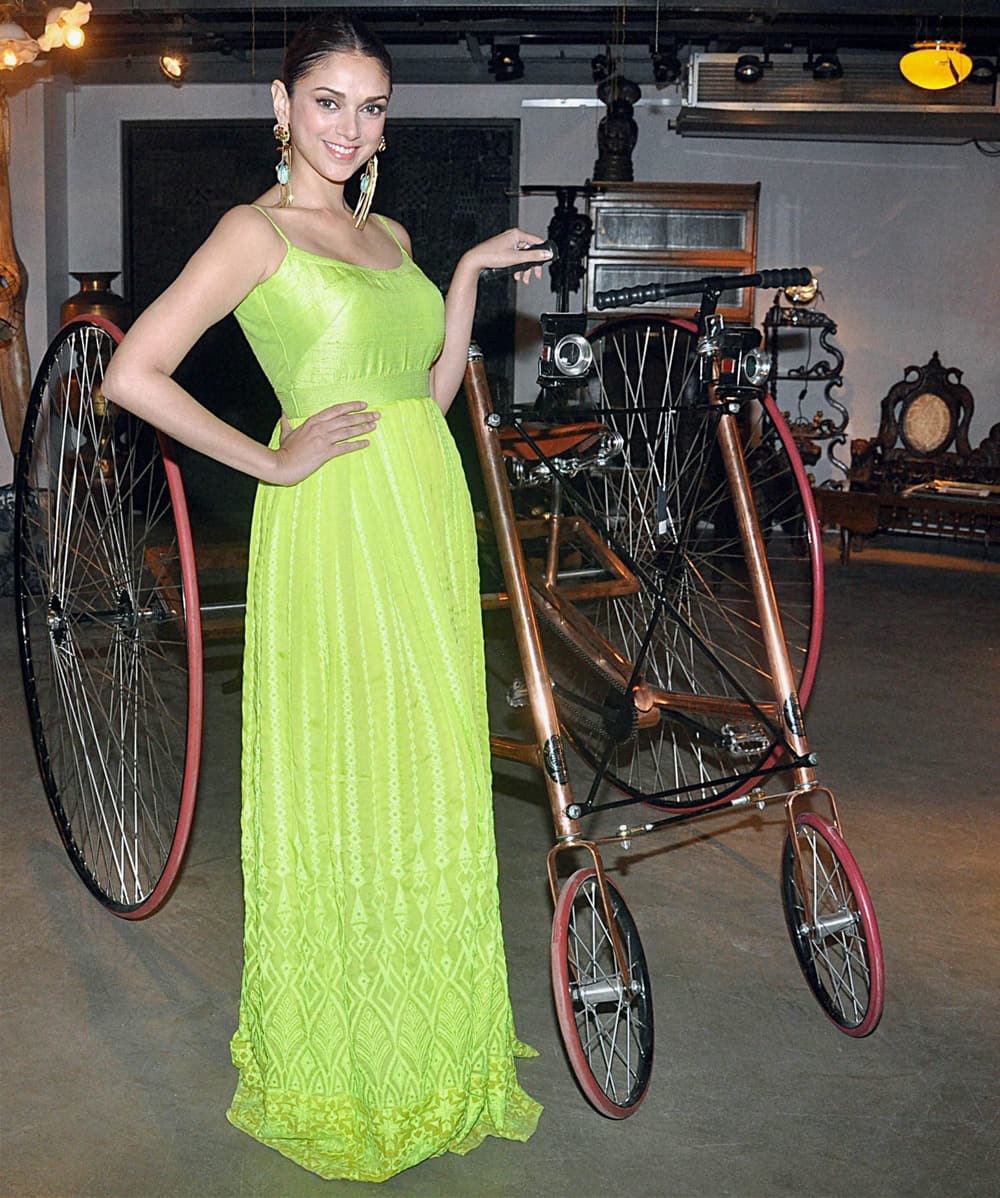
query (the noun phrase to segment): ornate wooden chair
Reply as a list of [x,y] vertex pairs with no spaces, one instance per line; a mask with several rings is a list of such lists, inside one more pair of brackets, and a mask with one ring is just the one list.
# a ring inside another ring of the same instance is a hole
[[1000,540],[1000,424],[995,425],[978,448],[971,448],[969,433],[975,405],[971,392],[962,383],[962,371],[943,366],[936,351],[926,366],[907,366],[903,378],[890,389],[882,402],[880,426],[875,438],[852,440],[848,491],[824,495],[816,491],[821,517],[841,526],[843,561],[848,561],[853,541],[883,531],[913,532],[931,536],[981,540],[986,548]]

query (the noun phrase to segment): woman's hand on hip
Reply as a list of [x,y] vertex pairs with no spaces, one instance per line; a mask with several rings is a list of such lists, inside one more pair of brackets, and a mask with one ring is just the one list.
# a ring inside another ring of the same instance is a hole
[[330,459],[365,448],[371,443],[366,437],[375,427],[381,413],[370,411],[362,401],[352,401],[332,406],[308,418],[294,430],[283,412],[281,416],[281,434],[279,448],[273,452],[278,463],[275,475],[267,481],[281,485],[292,485],[301,481]]
[[549,250],[540,251],[532,248],[544,243],[544,238],[514,227],[471,248],[463,257],[478,271],[490,268],[501,268],[524,264],[526,268],[515,273],[513,278],[528,285],[532,277],[541,278],[541,264],[551,260],[552,255]]

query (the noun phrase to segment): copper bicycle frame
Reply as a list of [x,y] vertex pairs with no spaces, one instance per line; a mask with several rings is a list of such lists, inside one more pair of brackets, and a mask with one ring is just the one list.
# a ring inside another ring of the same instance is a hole
[[[735,509],[751,587],[759,619],[769,665],[776,706],[787,744],[799,761],[810,756],[810,752],[794,677],[766,555],[764,542],[752,494],[752,489],[740,441],[737,417],[739,405],[729,403],[718,391],[719,360],[717,356],[713,362],[713,377],[706,387],[708,402],[718,413],[718,437],[731,498]],[[795,808],[804,795],[824,795],[829,803],[833,826],[840,830],[839,814],[832,791],[818,784],[814,768],[810,764],[792,768],[793,786],[785,801],[787,830],[793,848],[795,877],[801,896],[806,896],[804,865],[795,826]]]
[[581,839],[579,822],[565,814],[572,801],[562,735],[531,598],[523,549],[516,528],[516,519],[498,434],[488,423],[493,410],[481,352],[476,345],[470,347],[465,383],[472,423],[507,588],[507,596],[524,674],[535,733],[534,742],[519,742],[491,735],[491,750],[497,756],[533,764],[542,771],[557,839],[547,858],[547,872],[554,902],[557,894],[555,859],[560,851],[581,848],[589,852],[594,863],[604,912],[618,967],[626,989],[631,989],[631,979],[607,891],[603,865],[597,845]]
[[[560,586],[556,574],[560,538],[566,528],[578,535],[587,524],[556,510],[548,521],[518,521],[514,509],[481,351],[472,345],[464,384],[507,591],[484,597],[484,607],[510,607],[535,733],[533,742],[490,736],[494,755],[535,765],[543,774],[557,840],[547,855],[547,874],[554,903],[557,897],[556,859],[561,851],[584,850],[592,859],[618,964],[627,987],[631,982],[609,902],[599,845],[627,841],[643,833],[642,827],[623,829],[618,836],[592,840],[581,838],[579,821],[566,815],[572,800],[561,731],[535,614],[536,605],[611,681],[627,684],[633,668],[571,601],[595,596],[589,587]],[[841,824],[832,792],[818,785],[811,761],[796,687],[741,444],[738,421],[739,404],[730,402],[718,389],[719,362],[716,357],[705,390],[708,404],[716,413],[718,438],[772,680],[773,702],[759,704],[759,711],[779,724],[796,762],[792,768],[793,786],[783,797],[800,893],[805,894],[803,862],[795,830],[795,808],[806,794],[826,796],[835,828]],[[640,728],[659,720],[659,708],[673,705],[697,712],[740,715],[750,706],[734,698],[667,693],[645,683],[632,690]],[[591,528],[586,531],[601,547],[598,558],[608,567],[616,594],[636,589],[638,582]],[[529,576],[520,535],[536,536],[543,532],[548,538],[544,571]],[[719,810],[728,799],[706,806],[705,812]]]

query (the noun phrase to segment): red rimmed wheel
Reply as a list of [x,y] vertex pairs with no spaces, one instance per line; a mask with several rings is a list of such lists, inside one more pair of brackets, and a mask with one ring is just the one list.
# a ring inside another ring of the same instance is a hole
[[[634,1113],[646,1096],[652,1069],[654,1043],[653,1012],[650,981],[638,931],[624,900],[611,880],[604,879],[611,911],[606,913],[595,869],[579,869],[567,881],[559,895],[554,916],[551,947],[552,982],[558,1020],[571,1067],[586,1098],[602,1115],[619,1120]],[[613,943],[618,937],[629,976],[627,981],[622,975]]]
[[15,589],[23,680],[36,757],[50,807],[69,859],[88,888],[112,913],[129,919],[148,915],[164,901],[180,868],[193,817],[200,756],[203,704],[201,622],[193,544],[179,469],[169,439],[104,399],[100,384],[122,332],[101,318],[82,318],[65,325],[48,348],[31,391],[15,476]]
[[[622,454],[606,465],[580,475],[565,489],[569,505],[582,501],[582,513],[593,513],[607,538],[641,568],[643,583],[636,592],[580,604],[601,634],[628,663],[642,656],[641,679],[664,698],[658,721],[634,725],[630,696],[616,694],[580,653],[562,650],[554,637],[549,662],[567,728],[583,759],[619,790],[660,807],[706,807],[745,792],[780,755],[776,733],[753,709],[748,697],[777,723],[766,652],[716,435],[716,419],[700,400],[695,329],[690,323],[648,315],[603,323],[590,333],[595,362],[586,408],[622,437]],[[823,618],[823,567],[820,531],[808,478],[786,423],[770,398],[745,405],[740,417],[741,439],[801,706],[809,699],[819,659]]]
[[837,828],[816,813],[806,812],[796,817],[795,829],[802,866],[800,878],[797,873],[791,837],[786,837],[782,861],[782,894],[788,932],[805,979],[827,1016],[842,1032],[855,1037],[867,1036],[876,1028],[882,1014],[884,998],[884,963],[879,929],[869,891],[857,863]]

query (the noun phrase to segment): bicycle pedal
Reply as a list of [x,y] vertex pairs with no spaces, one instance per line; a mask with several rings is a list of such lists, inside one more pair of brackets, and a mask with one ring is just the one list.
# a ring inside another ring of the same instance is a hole
[[508,706],[515,709],[528,707],[529,703],[529,698],[527,688],[523,679],[515,679],[506,692],[506,701]]
[[737,756],[756,757],[768,751],[772,743],[772,739],[761,725],[738,726],[726,725],[721,730],[722,746],[730,753]]

